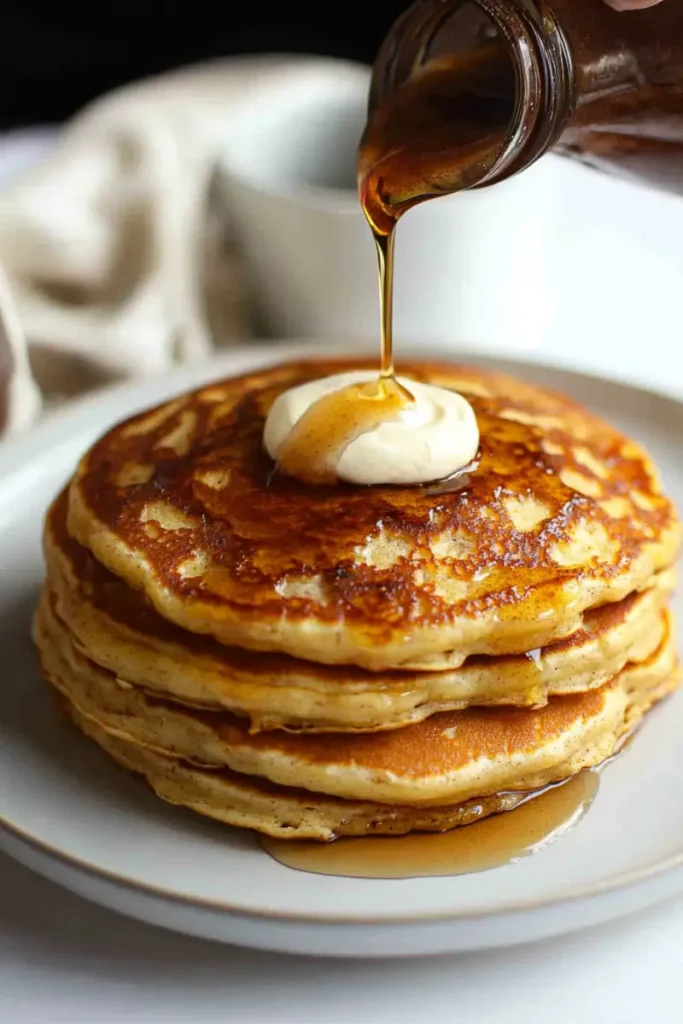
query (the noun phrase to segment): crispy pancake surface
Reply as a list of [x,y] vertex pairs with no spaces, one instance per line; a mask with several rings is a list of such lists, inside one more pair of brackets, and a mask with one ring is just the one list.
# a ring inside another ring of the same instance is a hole
[[650,692],[674,674],[677,659],[666,612],[662,644],[645,662],[628,666],[608,684],[587,693],[554,698],[542,709],[478,708],[438,714],[400,730],[370,734],[293,735],[280,731],[251,734],[245,721],[225,712],[210,713],[187,709],[145,695],[142,691],[123,685],[112,675],[80,655],[44,600],[36,624],[44,674],[79,712],[114,736],[160,754],[175,757],[206,767],[228,768],[242,774],[256,775],[277,784],[355,800],[403,804],[439,805],[489,796],[501,790],[533,789],[547,781],[547,772],[559,779],[611,756],[627,724],[634,693]]
[[72,633],[75,644],[90,660],[114,673],[121,680],[192,706],[233,711],[250,719],[253,730],[283,728],[294,731],[374,730],[395,728],[421,720],[435,713],[475,705],[501,704],[543,706],[551,695],[585,691],[603,685],[629,662],[644,659],[659,645],[662,635],[661,610],[676,581],[672,570],[661,572],[650,589],[585,613],[579,630],[569,637],[527,655],[471,656],[462,666],[438,672],[398,671],[371,673],[357,667],[321,665],[283,655],[225,647],[211,638],[189,633],[163,619],[142,596],[99,564],[88,550],[68,536],[66,528],[66,494],[61,495],[47,517],[45,543],[49,590],[57,619]]
[[135,417],[107,433],[82,460],[69,491],[69,531],[113,573],[144,594],[164,618],[192,632],[211,635],[225,645],[286,654],[324,664],[355,664],[369,669],[458,667],[469,655],[522,653],[551,643],[581,628],[583,612],[649,587],[656,573],[672,564],[679,546],[681,528],[645,451],[571,401],[508,377],[454,365],[411,364],[399,368],[402,375],[456,389],[473,403],[482,443],[475,468],[455,481],[424,487],[310,487],[279,474],[262,449],[262,433],[267,410],[279,392],[307,380],[352,368],[343,361],[319,361],[280,366],[212,385]]
[[[619,699],[623,714],[604,714],[607,731],[583,758],[575,757],[562,764],[556,764],[526,779],[527,790],[508,790],[448,804],[401,804],[345,799],[272,783],[260,777],[224,770],[202,768],[124,739],[84,714],[67,699],[64,708],[77,725],[123,767],[144,776],[152,788],[162,799],[231,825],[253,829],[279,838],[308,838],[326,841],[341,836],[398,835],[416,831],[438,832],[473,823],[491,814],[512,810],[526,799],[530,792],[568,777],[579,768],[597,764],[614,750],[652,704],[674,690],[678,683],[678,673],[657,681],[654,675],[644,672],[632,677],[627,701]],[[609,703],[616,707],[615,688],[607,684],[611,699],[603,703],[603,713]],[[616,730],[608,740],[610,727]],[[556,698],[571,701],[578,698]]]

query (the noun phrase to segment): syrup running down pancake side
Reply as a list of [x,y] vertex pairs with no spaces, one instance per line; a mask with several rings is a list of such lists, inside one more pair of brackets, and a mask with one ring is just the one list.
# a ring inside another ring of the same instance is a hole
[[394,879],[434,876],[451,876],[479,872],[514,863],[522,858],[539,852],[578,823],[593,804],[599,785],[599,770],[584,770],[567,781],[530,794],[526,800],[515,809],[489,817],[479,822],[439,834],[414,833],[398,837],[382,837],[342,838],[327,844],[311,841],[281,840],[260,836],[260,844],[269,855],[285,866],[310,873],[362,878]]
[[[224,823],[289,841],[315,840],[328,852],[321,868],[298,846],[270,851],[283,860],[305,853],[309,869],[369,877],[456,874],[508,863],[558,835],[577,820],[590,795],[542,790],[605,763],[653,706],[678,686],[676,651],[666,606],[681,538],[680,524],[646,451],[573,402],[523,382],[469,367],[399,364],[398,380],[414,389],[416,408],[354,440],[336,467],[346,473],[350,451],[384,443],[406,459],[401,433],[419,434],[422,387],[440,391],[466,406],[479,431],[477,461],[457,487],[417,487],[411,481],[373,486],[313,486],[274,470],[264,449],[265,421],[284,398],[284,438],[319,394],[321,379],[332,394],[344,383],[376,380],[376,367],[334,360],[263,368],[245,378],[214,382],[113,427],[87,453],[45,527],[47,583],[33,627],[44,676],[76,726],[124,768],[144,777],[161,799]],[[376,847],[384,866],[367,866],[379,837],[434,833],[436,838]],[[456,839],[440,835],[518,809],[521,814]],[[329,846],[330,840],[358,838],[370,844],[362,857],[349,845]]]

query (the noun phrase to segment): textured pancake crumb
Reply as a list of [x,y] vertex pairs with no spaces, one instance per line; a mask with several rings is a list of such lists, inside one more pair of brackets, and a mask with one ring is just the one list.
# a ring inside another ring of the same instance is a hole
[[[460,391],[474,407],[482,440],[477,462],[456,486],[398,487],[311,487],[277,473],[262,447],[263,421],[275,397],[285,388],[350,368],[348,362],[322,361],[292,364],[259,371],[183,396],[112,429],[83,458],[69,490],[68,530],[112,572],[143,592],[164,617],[189,631],[213,636],[224,644],[280,652],[319,663],[356,664],[371,670],[456,667],[472,654],[518,654],[553,642],[579,629],[583,612],[649,586],[657,572],[671,565],[680,545],[680,525],[645,451],[604,422],[570,400],[506,376],[454,365],[406,364],[401,374]],[[156,467],[150,479],[142,468]]]
[[[48,580],[56,613],[91,660],[131,683],[188,704],[230,710],[248,717],[254,730],[285,728],[293,731],[366,730],[391,729],[422,720],[439,711],[456,710],[473,704],[543,706],[550,696],[596,688],[617,674],[628,661],[646,657],[659,645],[662,629],[660,612],[675,585],[674,571],[659,573],[651,589],[585,613],[580,629],[569,637],[543,649],[521,655],[469,657],[462,666],[440,672],[400,671],[370,673],[358,667],[321,665],[276,654],[230,649],[210,638],[188,633],[164,620],[140,595],[97,563],[89,551],[70,538],[66,530],[66,495],[60,496],[47,518],[45,538]],[[202,571],[191,559],[180,568],[186,573]]]

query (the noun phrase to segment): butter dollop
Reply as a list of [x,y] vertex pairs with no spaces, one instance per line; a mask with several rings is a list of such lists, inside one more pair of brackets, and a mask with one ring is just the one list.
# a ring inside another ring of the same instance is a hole
[[[423,484],[448,477],[470,464],[477,454],[479,443],[479,429],[473,408],[463,396],[451,390],[398,376],[398,381],[413,395],[414,401],[392,418],[373,426],[367,431],[351,439],[338,458],[335,471],[340,480],[359,485],[395,484],[402,485]],[[352,385],[377,379],[377,371],[356,371],[337,374],[307,382],[283,392],[271,406],[264,428],[264,445],[271,458],[277,463],[279,450],[296,424],[312,405],[324,396]]]

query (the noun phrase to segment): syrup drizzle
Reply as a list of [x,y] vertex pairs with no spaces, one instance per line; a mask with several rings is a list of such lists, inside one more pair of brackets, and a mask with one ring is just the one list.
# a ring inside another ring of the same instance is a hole
[[479,822],[437,834],[413,833],[399,837],[382,837],[340,838],[331,843],[260,838],[263,849],[278,862],[292,869],[312,873],[361,878],[393,879],[432,876],[452,876],[484,871],[510,864],[540,851],[577,824],[586,813],[596,796],[600,778],[598,770],[584,770],[566,781],[529,794],[516,809],[491,816]]

